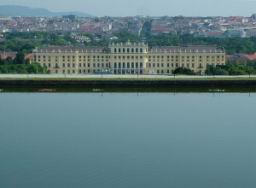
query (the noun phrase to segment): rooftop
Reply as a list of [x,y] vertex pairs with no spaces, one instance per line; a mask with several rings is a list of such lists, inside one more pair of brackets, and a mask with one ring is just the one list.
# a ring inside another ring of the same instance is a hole
[[[226,51],[222,48],[218,48],[217,46],[210,46],[194,45],[191,45],[187,46],[156,46],[149,49],[149,52],[154,53],[154,52],[173,53],[178,52],[197,53],[222,53]],[[59,53],[64,52],[69,53],[78,52],[82,53],[84,52],[91,53],[95,53],[99,52],[101,53],[105,53],[109,52],[109,48],[103,47],[96,47],[90,46],[92,47],[86,46],[82,47],[70,46],[49,46],[47,47],[39,48],[34,50],[34,52],[45,53]],[[137,43],[131,43],[127,44],[129,43],[123,44],[125,43],[120,43],[120,47],[131,47]],[[143,45],[148,46],[144,42]],[[143,44],[142,43],[138,43],[141,44]],[[112,47],[114,46],[109,46]]]
[[201,52],[205,53],[210,52],[225,52],[224,48],[219,48],[216,46],[197,45],[196,45],[190,45],[186,46],[156,46],[151,48],[150,51],[151,52],[186,52],[190,53],[197,52]]
[[47,47],[39,48],[34,50],[34,52],[47,53],[47,52],[56,53],[65,52],[69,53],[76,52],[86,52],[90,53],[99,52],[106,52],[106,48],[102,47],[92,47],[94,46],[89,47],[85,47],[69,46],[49,46]]

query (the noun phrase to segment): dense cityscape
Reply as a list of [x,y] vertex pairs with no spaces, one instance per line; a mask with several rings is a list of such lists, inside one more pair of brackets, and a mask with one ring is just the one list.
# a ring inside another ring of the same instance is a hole
[[36,32],[40,31],[51,32],[74,32],[72,36],[78,40],[89,42],[88,38],[80,38],[78,33],[87,33],[100,34],[115,39],[115,33],[125,30],[132,33],[140,35],[143,28],[146,24],[150,24],[150,32],[155,35],[167,33],[192,34],[196,36],[215,37],[256,37],[256,15],[254,14],[250,17],[235,16],[229,17],[185,17],[181,16],[173,17],[148,17],[144,16],[124,17],[78,17],[73,15],[60,17],[0,17],[0,33],[15,32]]

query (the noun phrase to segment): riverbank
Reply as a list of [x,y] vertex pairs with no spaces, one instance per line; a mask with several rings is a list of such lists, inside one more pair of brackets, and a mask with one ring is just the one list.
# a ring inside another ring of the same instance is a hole
[[0,80],[207,80],[211,79],[218,80],[228,80],[226,79],[237,80],[256,79],[256,75],[251,75],[231,76],[205,76],[191,75],[193,76],[185,75],[177,75],[179,76],[171,75],[74,75],[54,74],[0,74]]
[[256,75],[250,76],[185,76],[171,76],[149,75],[88,75],[84,76],[78,75],[17,75],[13,74],[11,75],[5,74],[7,75],[2,74],[0,77],[0,87],[31,87],[35,86],[46,87],[157,87],[222,87],[256,87]]

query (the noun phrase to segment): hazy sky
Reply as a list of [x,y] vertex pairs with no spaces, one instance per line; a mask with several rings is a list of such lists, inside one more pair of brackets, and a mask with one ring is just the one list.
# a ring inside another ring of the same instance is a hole
[[97,16],[119,16],[140,15],[144,15],[161,16],[168,15],[173,16],[177,15],[192,16],[214,16],[219,15],[223,16],[238,15],[243,15],[248,16],[256,12],[256,0],[153,0],[86,0],[0,0],[0,5],[21,5],[33,7],[47,8],[47,9],[55,11],[80,11],[88,13]]

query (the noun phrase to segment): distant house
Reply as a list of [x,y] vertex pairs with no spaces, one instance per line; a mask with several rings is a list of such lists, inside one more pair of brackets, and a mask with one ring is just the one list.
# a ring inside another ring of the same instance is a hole
[[243,54],[239,53],[239,54],[228,55],[227,58],[229,61],[234,62],[245,63],[249,61],[256,61],[256,53],[250,54]]
[[26,60],[30,63],[32,63],[33,58],[33,54],[31,53],[25,55],[25,60]]
[[252,53],[254,54],[245,54],[245,57],[250,61],[256,61],[256,53]]
[[223,37],[223,34],[225,34],[221,31],[208,31],[210,32],[206,32],[205,35],[207,37]]
[[3,60],[5,60],[9,58],[13,60],[14,59],[15,59],[17,52],[0,52],[0,58]]

